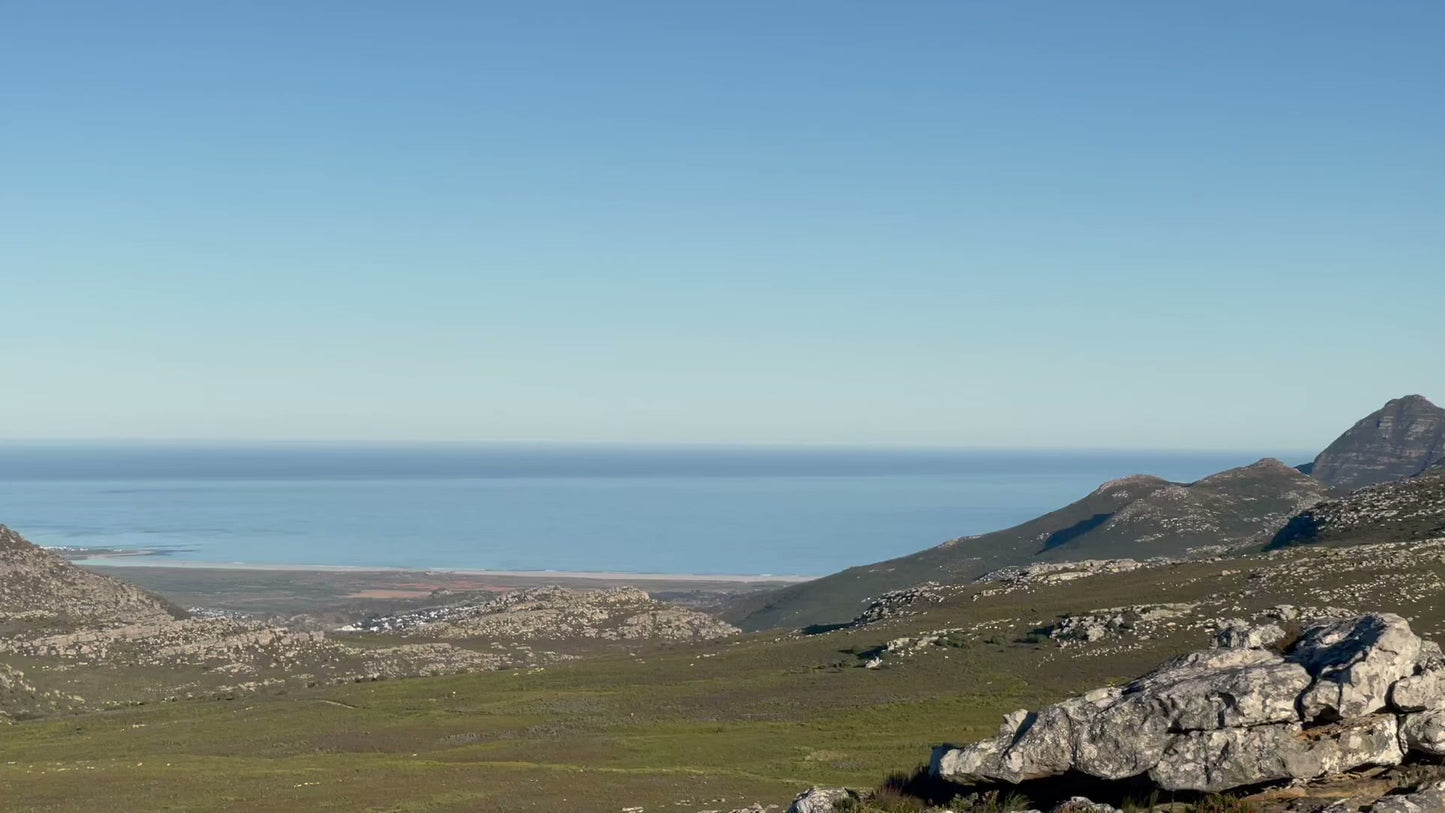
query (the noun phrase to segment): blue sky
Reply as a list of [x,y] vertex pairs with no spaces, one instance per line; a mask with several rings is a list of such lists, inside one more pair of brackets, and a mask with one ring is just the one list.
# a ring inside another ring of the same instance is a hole
[[1444,402],[1445,196],[1445,6],[1438,3],[874,3],[0,2],[0,437],[425,440],[1315,449],[1389,397],[1417,391]]

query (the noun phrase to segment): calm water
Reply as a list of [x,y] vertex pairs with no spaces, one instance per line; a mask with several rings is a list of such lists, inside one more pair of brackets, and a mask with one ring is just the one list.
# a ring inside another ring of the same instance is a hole
[[846,451],[477,447],[365,448],[295,444],[230,448],[0,444],[0,520],[39,544],[159,550],[143,562],[160,565],[176,561],[535,570],[756,574],[819,574],[916,550],[955,537],[1009,526],[1077,499],[1110,478],[1141,472],[1187,481],[1258,458],[1261,454]]

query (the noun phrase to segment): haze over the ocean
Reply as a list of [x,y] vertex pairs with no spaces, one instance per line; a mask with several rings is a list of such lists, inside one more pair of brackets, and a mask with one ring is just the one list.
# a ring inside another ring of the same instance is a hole
[[429,3],[409,5],[332,3],[0,3],[0,70],[4,75],[0,197],[0,437],[404,440],[1315,449],[1391,395],[1445,396],[1439,305],[1445,295],[1445,106],[1440,105],[1445,5],[1316,3]]

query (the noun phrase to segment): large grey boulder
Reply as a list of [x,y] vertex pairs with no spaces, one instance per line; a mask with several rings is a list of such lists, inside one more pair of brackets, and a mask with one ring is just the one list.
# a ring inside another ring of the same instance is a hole
[[1118,780],[1143,774],[1156,764],[1181,733],[1299,721],[1294,700],[1311,682],[1305,669],[1265,650],[1217,649],[1193,653],[1171,661],[1122,689],[1102,689],[1029,714],[1012,714],[997,737],[960,749],[940,748],[934,754],[932,769],[936,775],[958,782],[1003,781],[1013,783],[1059,775],[1073,769],[1103,779]]
[[1430,787],[1417,790],[1409,794],[1383,797],[1370,808],[1370,813],[1437,813],[1445,809],[1445,782],[1439,782]]
[[1315,625],[1307,629],[1289,654],[1291,660],[1304,666],[1316,681],[1300,698],[1300,709],[1307,720],[1350,718],[1378,712],[1387,706],[1391,685],[1413,673],[1422,650],[1422,640],[1413,633],[1404,619],[1395,614],[1373,614],[1356,618]]
[[1390,703],[1396,710],[1404,712],[1418,712],[1445,707],[1445,670],[1431,670],[1423,673],[1402,678],[1393,685],[1390,695]]
[[1401,719],[1399,728],[1401,744],[1406,750],[1432,756],[1445,756],[1445,710],[1434,710],[1404,715]]
[[1415,712],[1438,708],[1445,708],[1445,655],[1434,641],[1424,641],[1412,674],[1397,681],[1391,688],[1389,700],[1392,707],[1402,712]]
[[1145,775],[1162,790],[1214,792],[1275,781],[1309,780],[1366,767],[1399,765],[1408,750],[1445,756],[1445,707],[1398,716],[1389,710],[1435,704],[1432,684],[1445,670],[1439,648],[1420,640],[1399,616],[1380,614],[1308,625],[1299,642],[1283,656],[1249,643],[1278,643],[1275,629],[1249,630],[1235,625],[1225,645],[1175,658],[1122,688],[1103,688],[1033,712],[1019,711],[1009,715],[997,736],[960,748],[936,748],[930,766],[934,776],[960,783],[1017,783],[1076,772],[1111,781]]
[[965,749],[935,749],[932,769],[938,775],[966,783],[997,781],[1015,783],[1057,775],[1067,771],[1074,763],[1079,734],[1099,718],[1101,711],[1110,707],[1119,697],[1119,689],[1099,690],[1043,709],[1036,713],[1016,712],[1008,716],[998,736]]

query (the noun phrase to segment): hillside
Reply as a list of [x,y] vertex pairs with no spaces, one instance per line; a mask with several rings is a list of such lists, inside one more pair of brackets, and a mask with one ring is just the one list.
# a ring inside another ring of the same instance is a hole
[[[939,743],[962,744],[994,736],[1004,716],[1017,708],[1043,708],[1100,686],[1118,684],[1246,625],[1390,611],[1407,618],[1416,635],[1445,638],[1445,609],[1438,597],[1445,570],[1445,540],[1397,544],[1301,548],[1203,561],[1157,563],[1061,580],[1044,576],[962,585],[876,622],[818,635],[773,632],[705,642],[619,649],[550,665],[409,680],[348,682],[250,694],[232,701],[183,700],[115,706],[106,713],[23,721],[0,729],[0,778],[8,808],[71,811],[154,809],[159,798],[171,809],[303,811],[341,809],[617,812],[627,808],[684,813],[781,810],[808,785],[875,787],[891,774],[920,766]],[[1381,794],[1439,767],[1414,765],[1400,769],[1408,776],[1347,775],[1337,785],[1274,788],[1287,797],[1258,803],[1260,813],[1315,810],[1357,790]],[[110,669],[80,668],[72,658],[61,673],[27,669],[26,679],[115,682]],[[100,688],[56,687],[88,696]],[[178,667],[156,666],[151,679]]]
[[1360,489],[1344,497],[1319,504],[1301,513],[1280,530],[1269,547],[1275,549],[1299,545],[1348,545],[1429,539],[1445,535],[1445,464],[1437,464],[1419,476]]
[[1338,493],[1345,493],[1363,487],[1414,476],[1445,459],[1445,411],[1419,394],[1390,400],[1385,406],[1355,424],[1302,469]]
[[0,632],[9,633],[20,629],[39,630],[65,630],[87,626],[111,626],[169,621],[186,615],[179,608],[131,584],[75,566],[60,557],[34,545],[7,527],[0,525]]
[[746,630],[838,624],[849,621],[861,610],[864,599],[931,580],[946,583],[967,581],[999,568],[1032,562],[1129,557],[1179,556],[1199,547],[1238,546],[1266,541],[1295,513],[1327,497],[1321,484],[1276,460],[1266,459],[1251,465],[1223,472],[1188,485],[1142,475],[1111,481],[1078,502],[1007,530],[952,541],[937,547],[884,562],[852,568],[824,578],[741,600],[724,618]]
[[630,587],[578,591],[553,585],[508,592],[501,595],[487,593],[452,596],[449,602],[399,613],[369,617],[346,627],[345,631],[362,631],[388,635],[445,640],[502,639],[546,640],[576,638],[622,641],[627,640],[704,640],[727,637],[739,631],[706,614],[656,601],[646,592]]

